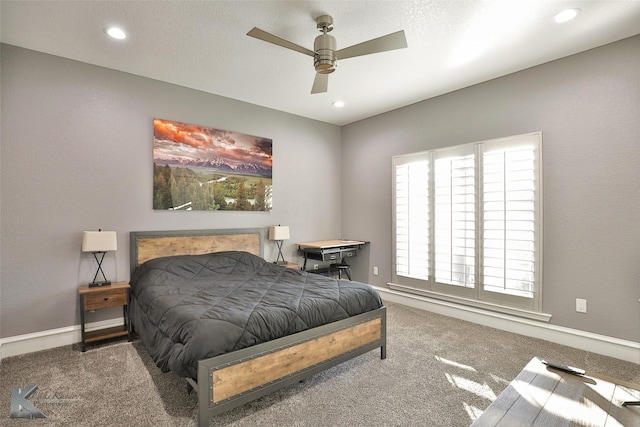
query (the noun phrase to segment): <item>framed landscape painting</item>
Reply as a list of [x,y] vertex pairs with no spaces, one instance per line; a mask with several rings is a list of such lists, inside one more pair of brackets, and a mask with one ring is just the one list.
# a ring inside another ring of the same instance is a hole
[[155,118],[154,129],[153,160],[154,164],[153,210],[201,210],[272,211],[272,139],[254,136],[235,132]]

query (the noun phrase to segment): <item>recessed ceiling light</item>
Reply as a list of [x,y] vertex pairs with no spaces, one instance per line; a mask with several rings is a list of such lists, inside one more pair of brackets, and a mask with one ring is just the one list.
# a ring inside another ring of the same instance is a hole
[[127,35],[121,28],[115,27],[108,27],[104,29],[105,33],[109,35],[111,37],[120,40],[124,39],[128,36]]
[[332,105],[337,108],[341,108],[345,105],[343,101],[339,100],[337,100],[333,102]]
[[555,22],[559,23],[563,23],[571,20],[575,18],[580,11],[579,9],[574,8],[572,9],[568,9],[560,12],[555,15],[554,18]]

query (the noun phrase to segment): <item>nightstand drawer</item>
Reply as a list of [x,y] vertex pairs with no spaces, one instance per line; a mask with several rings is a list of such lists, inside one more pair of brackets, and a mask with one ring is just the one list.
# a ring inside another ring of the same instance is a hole
[[128,293],[128,289],[114,289],[112,290],[106,290],[85,295],[84,298],[84,305],[83,309],[87,311],[117,306],[127,305],[128,303],[127,299]]

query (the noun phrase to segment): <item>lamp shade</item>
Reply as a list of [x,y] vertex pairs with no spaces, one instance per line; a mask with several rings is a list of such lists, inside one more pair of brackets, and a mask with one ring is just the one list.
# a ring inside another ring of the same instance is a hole
[[117,251],[117,235],[115,231],[83,231],[82,248],[82,252],[100,252]]
[[269,240],[286,240],[290,239],[289,226],[273,226],[269,228],[269,237],[268,235]]

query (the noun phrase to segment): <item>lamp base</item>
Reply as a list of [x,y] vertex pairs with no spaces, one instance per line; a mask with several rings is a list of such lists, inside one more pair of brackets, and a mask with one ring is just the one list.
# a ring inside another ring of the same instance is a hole
[[89,289],[90,288],[93,287],[98,287],[109,286],[111,285],[111,281],[106,281],[102,282],[93,282],[88,284]]

